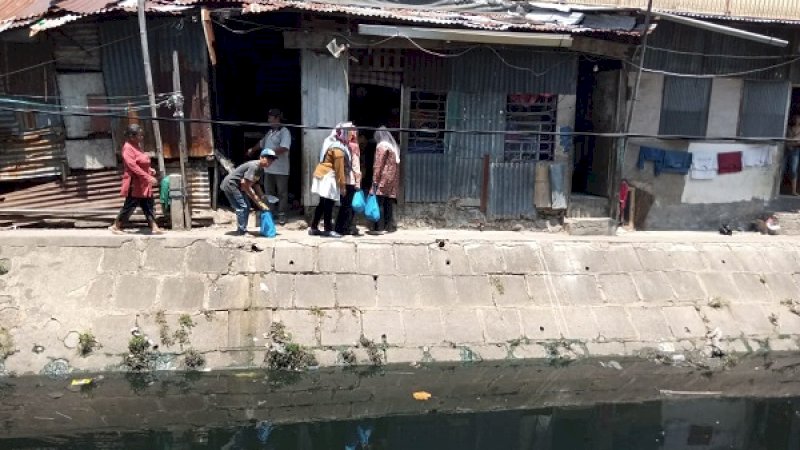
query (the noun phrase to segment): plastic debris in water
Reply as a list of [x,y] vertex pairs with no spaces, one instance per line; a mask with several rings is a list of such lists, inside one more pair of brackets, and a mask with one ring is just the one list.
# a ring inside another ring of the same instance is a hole
[[257,436],[258,440],[262,443],[266,443],[268,440],[274,428],[273,424],[270,422],[265,420],[259,422],[256,424]]
[[91,378],[85,378],[81,379],[73,379],[70,384],[72,386],[84,386],[93,383],[93,379]]
[[426,391],[417,391],[412,394],[413,398],[416,400],[421,401],[425,401],[429,400],[432,396],[433,395]]

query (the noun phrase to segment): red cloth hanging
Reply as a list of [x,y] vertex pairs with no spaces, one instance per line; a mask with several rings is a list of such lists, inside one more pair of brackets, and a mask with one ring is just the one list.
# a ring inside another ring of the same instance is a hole
[[718,173],[720,174],[737,173],[742,171],[742,151],[737,151],[735,152],[725,152],[717,154],[718,162]]

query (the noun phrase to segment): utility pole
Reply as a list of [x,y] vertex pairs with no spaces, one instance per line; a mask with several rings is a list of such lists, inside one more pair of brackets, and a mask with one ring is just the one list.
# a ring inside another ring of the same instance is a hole
[[173,50],[172,56],[173,70],[173,87],[175,102],[175,117],[179,119],[179,157],[181,176],[183,180],[182,187],[184,225],[186,230],[191,230],[192,224],[190,203],[187,195],[189,182],[186,176],[185,166],[187,162],[187,143],[183,109],[184,105],[184,99],[181,89],[181,85],[178,54],[177,50]]
[[138,0],[138,21],[140,33],[142,51],[146,85],[147,87],[152,119],[151,121],[155,140],[158,163],[159,173],[162,177],[166,175],[163,150],[163,145],[161,137],[159,120],[157,120],[157,113],[150,60],[148,39],[145,16],[145,0]]

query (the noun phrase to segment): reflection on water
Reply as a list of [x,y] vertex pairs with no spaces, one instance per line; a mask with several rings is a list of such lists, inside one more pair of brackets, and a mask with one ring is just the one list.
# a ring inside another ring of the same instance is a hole
[[598,449],[620,450],[673,449],[708,449],[787,450],[800,448],[800,398],[764,400],[724,399],[675,400],[572,408],[555,408],[479,413],[444,414],[433,412],[422,415],[386,417],[371,419],[274,425],[268,421],[255,421],[238,427],[198,428],[176,432],[165,430],[146,430],[117,433],[88,433],[71,436],[0,440],[0,448],[10,449],[55,448],[86,449],[124,448],[129,449],[227,449],[414,450],[514,449],[525,450],[555,450]]
[[[365,371],[327,369],[305,374],[279,374],[257,370],[200,374],[153,374],[141,377],[110,374],[95,376],[92,385],[72,388],[68,380],[27,377],[0,380],[0,449],[148,449],[381,450],[610,450],[687,449],[800,450],[800,357],[780,359],[761,357],[741,361],[735,369],[715,372],[691,367],[668,367],[647,361],[626,361],[611,365],[587,360],[556,368],[546,364],[479,364],[460,366],[391,367]],[[430,391],[434,396],[428,401],[416,401],[411,393],[420,390]]]

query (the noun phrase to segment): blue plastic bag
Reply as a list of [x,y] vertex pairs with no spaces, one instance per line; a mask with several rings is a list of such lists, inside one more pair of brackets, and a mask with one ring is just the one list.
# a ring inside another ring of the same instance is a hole
[[378,204],[377,199],[375,194],[370,194],[366,202],[364,213],[367,219],[373,222],[378,222],[380,219],[380,210]]
[[277,232],[272,215],[270,211],[262,211],[261,215],[260,234],[265,237],[272,238],[276,236]]
[[364,212],[365,208],[365,200],[363,192],[359,190],[355,192],[351,205],[354,212],[360,214]]

